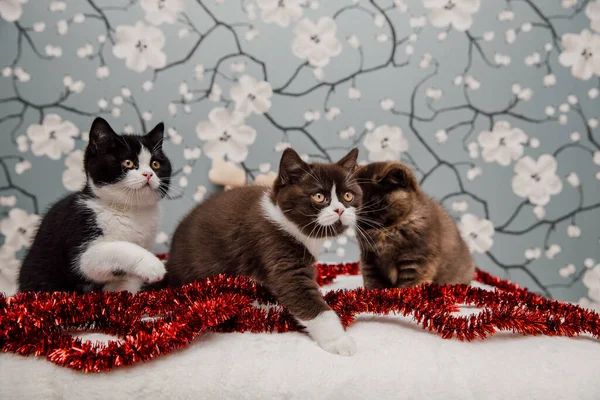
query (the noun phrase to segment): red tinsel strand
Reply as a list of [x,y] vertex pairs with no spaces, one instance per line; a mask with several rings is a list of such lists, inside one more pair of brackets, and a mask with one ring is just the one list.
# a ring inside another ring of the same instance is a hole
[[[141,293],[135,296],[125,293],[93,293],[81,295],[64,293],[22,293],[10,298],[0,296],[0,347],[3,351],[27,355],[43,355],[53,363],[85,372],[97,372],[145,361],[185,346],[208,329],[217,332],[284,332],[300,330],[295,321],[264,287],[245,277],[215,276],[177,288],[168,288],[158,291]],[[484,339],[499,330],[509,330],[524,335],[575,336],[586,333],[600,338],[600,315],[570,304],[549,300],[477,269],[475,277],[477,281],[496,287],[494,292],[464,285],[444,286],[429,284],[410,288],[378,290],[360,289],[331,291],[324,298],[340,316],[345,327],[351,324],[357,314],[367,312],[381,315],[396,314],[410,316],[424,328],[446,338],[465,340]],[[335,265],[317,264],[317,282],[321,285],[329,283],[340,274],[356,275],[360,272],[357,262]],[[70,334],[84,331],[94,331],[116,336],[121,339],[104,344],[78,339]],[[463,316],[455,314],[462,304],[484,309],[476,315]]]

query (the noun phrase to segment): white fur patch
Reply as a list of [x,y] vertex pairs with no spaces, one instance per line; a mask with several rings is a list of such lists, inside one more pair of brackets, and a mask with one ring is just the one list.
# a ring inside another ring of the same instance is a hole
[[[138,168],[128,170],[124,178],[115,184],[96,186],[90,181],[91,189],[98,198],[82,201],[81,205],[94,213],[97,224],[104,234],[91,242],[80,256],[78,262],[79,271],[90,280],[101,283],[108,282],[103,289],[112,291],[125,290],[136,292],[141,288],[142,282],[149,283],[162,279],[165,273],[164,264],[150,252],[152,248],[160,226],[161,212],[159,204],[160,196],[156,189],[160,184],[160,180],[150,166],[152,154],[143,147],[138,155]],[[123,272],[126,276],[119,276]]]
[[161,215],[160,205],[157,203],[152,206],[146,207],[126,207],[115,204],[107,203],[101,199],[90,199],[82,202],[84,206],[91,210],[95,214],[98,227],[103,231],[102,241],[126,241],[134,243],[148,250],[152,249],[160,225]]
[[[126,290],[133,291],[136,286],[139,291],[142,282],[150,283],[162,279],[166,271],[163,263],[154,256],[151,252],[160,223],[160,208],[158,203],[151,207],[139,208],[120,208],[106,204],[100,199],[91,199],[83,202],[83,206],[87,207],[95,214],[98,227],[103,230],[103,235],[90,243],[87,248],[80,256],[78,265],[81,273],[91,280],[97,282],[121,281],[120,285],[116,283],[109,286],[104,290]],[[122,271],[126,273],[126,277],[115,277],[112,271]]]
[[328,352],[346,356],[350,356],[356,353],[356,345],[353,339],[345,332],[337,315],[334,311],[331,310],[320,313],[315,319],[305,321],[299,320],[300,323],[305,326],[307,332],[317,343],[321,347]]
[[[336,185],[334,184],[331,191],[330,198],[330,204],[319,212],[317,219],[319,224],[324,227],[331,226],[340,220],[344,226],[354,227],[356,223],[356,211],[355,207],[346,207],[338,198],[336,190]],[[335,210],[342,210],[343,212],[340,216]]]
[[261,201],[261,206],[266,217],[276,224],[279,228],[295,238],[298,242],[302,243],[313,256],[316,260],[320,253],[321,248],[326,239],[327,238],[313,238],[308,236],[301,232],[297,225],[288,219],[277,205],[274,204],[269,197],[268,193],[265,193]]
[[[141,283],[125,281],[140,281],[146,283],[151,283],[159,281],[164,277],[166,270],[163,263],[149,251],[135,244],[124,241],[107,242],[100,239],[91,243],[89,247],[81,254],[79,261],[79,268],[82,275],[95,282],[102,283],[107,283],[115,281],[122,281],[121,285],[110,285],[107,290],[117,287],[128,290],[133,287],[141,288]],[[123,273],[127,276],[115,276],[115,272]]]

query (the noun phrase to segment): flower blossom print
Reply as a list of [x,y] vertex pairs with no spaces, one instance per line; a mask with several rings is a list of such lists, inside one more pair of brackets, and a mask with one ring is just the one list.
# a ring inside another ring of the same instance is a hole
[[480,6],[480,0],[423,0],[424,6],[430,10],[429,19],[432,25],[439,28],[444,28],[450,26],[459,31],[465,31],[470,28],[473,22],[473,14],[479,10]]
[[164,67],[166,63],[166,54],[162,51],[165,44],[165,38],[163,32],[158,28],[146,25],[142,22],[138,22],[133,26],[118,26],[116,29],[116,36],[117,42],[113,48],[113,54],[118,58],[125,59],[127,68],[139,73],[143,72],[149,67],[156,69]]
[[478,137],[478,142],[482,149],[481,154],[482,158],[487,162],[496,162],[503,166],[508,166],[512,161],[517,160],[523,155],[524,151],[523,144],[527,143],[528,137],[520,128],[514,128],[506,121],[499,121],[494,124],[492,131],[482,131]]
[[595,1],[591,2],[587,5],[586,10],[586,15],[590,20],[590,28],[595,31],[600,33],[600,0]]
[[212,110],[208,115],[208,120],[199,122],[196,128],[197,135],[201,140],[205,141],[204,152],[210,159],[222,158],[226,155],[229,160],[236,162],[241,162],[245,160],[248,154],[248,146],[255,142],[256,135],[256,131],[252,128],[244,124],[244,115],[236,111],[230,112],[223,108],[219,107]]
[[16,251],[18,251],[24,247],[29,247],[38,223],[40,219],[38,215],[31,214],[24,210],[19,208],[12,208],[8,215],[8,218],[0,220],[0,232],[5,238],[4,246],[8,246]]
[[562,36],[562,40],[563,50],[559,58],[560,63],[566,67],[571,67],[571,74],[575,77],[584,80],[588,80],[594,75],[600,75],[600,35],[593,33],[586,28],[579,34],[573,34],[569,33]]
[[31,148],[34,155],[39,156],[46,156],[54,160],[60,159],[62,155],[70,152],[74,148],[75,144],[74,138],[80,133],[77,128],[71,121],[63,121],[59,115],[55,114],[49,114],[44,117],[42,124],[32,124],[27,130],[27,137],[32,141]]
[[82,150],[76,150],[69,154],[65,160],[65,165],[67,168],[63,173],[62,177],[62,181],[65,188],[71,191],[76,191],[81,189],[86,181],[86,178],[83,165],[83,159],[84,155]]
[[177,19],[178,14],[184,11],[185,5],[184,0],[141,0],[141,7],[146,11],[145,19],[152,24],[157,26],[166,23],[173,24]]
[[288,27],[292,21],[297,21],[302,15],[302,10],[299,0],[257,0],[258,7],[261,9],[261,17],[265,23],[275,23],[282,27]]
[[22,14],[22,0],[0,0],[0,17],[8,22],[13,22],[18,21]]
[[583,276],[582,282],[588,290],[587,297],[580,300],[580,304],[585,307],[595,309],[596,311],[600,311],[600,263],[586,270]]
[[253,113],[261,115],[268,111],[271,107],[272,87],[268,82],[260,81],[253,77],[248,75],[245,75],[239,78],[238,84],[233,86],[231,89],[231,98],[236,102],[236,111],[238,111],[245,115]]
[[399,160],[401,153],[408,150],[408,143],[403,134],[402,130],[396,126],[383,125],[376,128],[374,131],[367,134],[363,142],[364,147],[368,150],[369,154],[368,157],[371,162],[379,161],[388,161]]
[[514,192],[517,196],[526,198],[533,204],[539,206],[547,205],[550,201],[551,196],[559,193],[562,189],[562,182],[556,173],[557,169],[557,163],[554,157],[546,154],[541,156],[536,160],[528,156],[521,159],[515,164],[514,171],[516,174],[512,180],[512,187]]
[[10,296],[17,292],[17,287],[16,283],[21,263],[16,257],[15,251],[8,245],[0,246],[0,292]]
[[494,227],[492,222],[484,218],[480,218],[475,215],[467,213],[460,218],[459,229],[462,236],[472,252],[484,253],[491,249],[493,244]]
[[308,19],[303,19],[295,26],[294,31],[296,36],[292,44],[292,51],[294,55],[302,59],[307,59],[311,66],[316,67],[324,67],[328,65],[331,58],[340,54],[342,49],[341,43],[336,37],[336,32],[337,26],[335,20],[325,17],[318,20],[316,24]]

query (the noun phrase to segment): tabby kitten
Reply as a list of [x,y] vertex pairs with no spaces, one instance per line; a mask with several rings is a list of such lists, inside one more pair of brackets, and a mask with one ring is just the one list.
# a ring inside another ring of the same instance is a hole
[[163,263],[150,252],[156,236],[160,221],[159,201],[167,193],[171,174],[171,166],[169,160],[162,150],[164,126],[161,122],[145,136],[117,135],[103,118],[95,118],[89,133],[89,143],[84,154],[84,167],[87,179],[84,187],[79,191],[67,196],[52,206],[43,219],[20,271],[18,282],[20,291],[74,291],[81,292],[99,288],[111,291],[127,290],[136,293],[143,284],[161,280],[166,272]]
[[422,192],[416,179],[411,170],[401,162],[376,162],[357,169],[356,177],[363,191],[363,208],[358,222],[359,232],[358,238],[361,251],[361,270],[366,288],[387,288],[419,285],[426,282],[433,282],[439,284],[469,284],[473,278],[475,266],[468,247],[462,238],[453,220],[440,204]]
[[306,329],[311,337],[324,349],[332,353],[348,356],[356,352],[355,342],[344,330],[337,315],[325,302],[315,281],[314,263],[325,239],[337,236],[356,223],[356,212],[361,202],[361,188],[348,177],[355,168],[358,150],[354,149],[335,164],[305,163],[293,149],[286,149],[282,155],[278,177],[272,188],[248,186],[217,193],[191,211],[181,222],[174,233],[167,268],[167,279],[170,284],[179,285],[216,274],[244,275],[262,282]]

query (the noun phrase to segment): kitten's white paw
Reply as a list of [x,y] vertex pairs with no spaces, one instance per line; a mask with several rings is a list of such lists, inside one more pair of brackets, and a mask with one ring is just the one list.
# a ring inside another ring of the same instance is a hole
[[338,316],[333,310],[328,310],[323,312],[311,320],[298,320],[305,327],[310,336],[316,341],[319,346],[330,353],[346,356],[350,356],[356,353],[356,345],[353,339],[347,334],[342,326]]
[[343,335],[333,340],[320,343],[318,343],[323,349],[333,354],[337,354],[343,356],[351,356],[355,354],[357,350],[356,344],[352,338],[348,335]]
[[162,261],[152,255],[143,258],[136,266],[132,274],[137,277],[143,282],[147,284],[154,283],[162,280],[166,274],[166,270],[164,265]]

